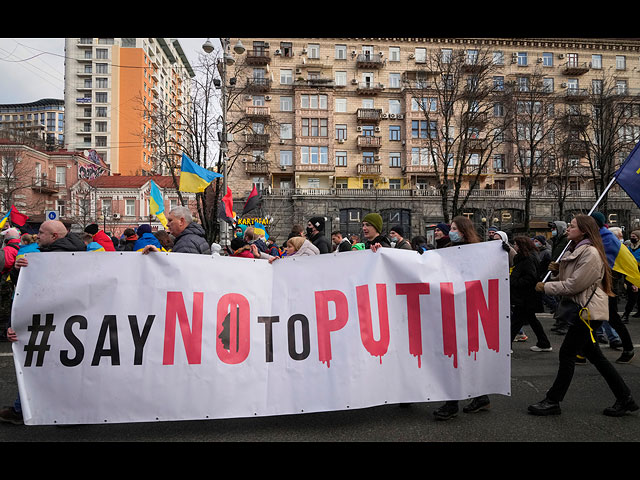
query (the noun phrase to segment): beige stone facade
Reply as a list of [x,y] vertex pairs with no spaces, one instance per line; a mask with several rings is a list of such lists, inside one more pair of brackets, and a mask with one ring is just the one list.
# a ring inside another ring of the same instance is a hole
[[[496,90],[492,102],[499,103],[501,86],[509,85],[521,92],[532,78],[542,78],[557,111],[585,111],[579,103],[605,79],[630,106],[629,116],[640,120],[640,110],[632,105],[636,96],[640,107],[640,41],[630,39],[384,38],[231,38],[231,46],[241,39],[246,51],[227,75],[236,78],[230,123],[240,122],[244,127],[234,133],[229,183],[237,203],[246,197],[255,183],[262,189],[264,201],[260,215],[275,219],[281,237],[292,223],[305,223],[309,215],[325,215],[328,228],[355,231],[365,212],[386,210],[388,222],[398,221],[413,235],[423,234],[443,217],[437,186],[441,176],[424,159],[431,127],[425,124],[425,112],[416,106],[416,97],[437,98],[426,88],[417,90],[415,85],[434,85],[441,73],[425,68],[434,56],[442,58],[463,50],[471,62],[464,76],[473,77],[474,55],[488,53],[492,57],[490,78]],[[479,227],[498,222],[506,231],[522,227],[522,175],[516,167],[517,137],[495,147],[479,175],[471,168],[460,184],[461,192],[474,191],[464,211]],[[592,178],[584,172],[586,152],[577,151],[566,158],[576,166],[564,215],[589,208],[595,200]],[[543,231],[547,221],[557,219],[556,199],[547,187],[547,178],[538,178],[535,187],[536,204],[529,214],[536,230]],[[624,193],[613,188],[609,207],[613,224],[638,222],[637,209]],[[616,154],[621,164],[640,137],[633,120],[624,126],[629,146]],[[478,141],[483,140],[498,114],[490,109],[478,127]],[[434,127],[441,133],[443,125],[434,106]]]

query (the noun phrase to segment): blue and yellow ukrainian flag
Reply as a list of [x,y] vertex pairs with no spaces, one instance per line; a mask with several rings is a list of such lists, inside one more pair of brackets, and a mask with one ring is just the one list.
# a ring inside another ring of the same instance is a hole
[[640,271],[638,267],[638,262],[629,249],[610,231],[606,228],[602,226],[600,233],[609,265],[612,269],[626,276],[626,280],[636,286],[640,287]]
[[150,214],[156,216],[166,230],[167,227],[167,221],[166,217],[164,213],[164,203],[162,195],[159,188],[156,183],[152,180],[149,181],[151,186],[149,200]]
[[259,236],[264,236],[265,242],[269,237],[269,236],[266,231],[266,228],[262,224],[258,222],[254,222],[253,229],[254,227],[254,233]]
[[199,193],[204,191],[207,186],[217,177],[222,177],[221,174],[208,170],[198,165],[190,159],[187,155],[183,153],[180,178],[179,190],[185,192]]
[[616,181],[626,192],[636,205],[640,206],[640,143],[638,143],[631,152],[625,161],[616,173],[615,176]]
[[0,218],[0,229],[2,229],[6,223],[10,216],[13,206],[12,206],[5,215],[1,220]]

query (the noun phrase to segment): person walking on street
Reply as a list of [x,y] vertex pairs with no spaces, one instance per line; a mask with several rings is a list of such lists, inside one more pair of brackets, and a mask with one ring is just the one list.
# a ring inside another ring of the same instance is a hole
[[[449,233],[449,237],[451,241],[451,246],[461,246],[480,242],[481,240],[472,223],[466,216],[457,216],[452,221]],[[437,420],[447,420],[457,416],[459,409],[459,401],[455,400],[447,401],[432,413]],[[463,409],[463,413],[473,413],[490,410],[490,400],[488,395],[482,395],[472,399]]]
[[516,236],[514,240],[514,249],[516,253],[513,259],[514,265],[510,277],[511,321],[511,338],[513,342],[520,329],[526,324],[530,325],[538,341],[530,349],[536,352],[552,352],[552,347],[541,323],[535,315],[542,311],[542,300],[535,288],[539,280],[539,268],[536,249],[533,243],[527,236]]
[[563,297],[559,311],[569,301],[578,304],[571,315],[568,328],[559,351],[559,366],[555,380],[542,401],[528,406],[529,413],[540,416],[561,414],[560,404],[564,399],[573,378],[577,353],[586,357],[604,378],[616,399],[614,406],[604,409],[603,415],[619,417],[639,409],[632,396],[629,388],[615,368],[602,353],[597,342],[593,336],[593,332],[602,321],[607,321],[609,316],[609,307],[608,298],[611,294],[611,270],[608,263],[596,221],[589,215],[578,215],[572,219],[567,231],[570,244],[567,252],[558,263],[554,262],[550,263],[550,270],[556,274],[547,282],[538,282],[535,290]]

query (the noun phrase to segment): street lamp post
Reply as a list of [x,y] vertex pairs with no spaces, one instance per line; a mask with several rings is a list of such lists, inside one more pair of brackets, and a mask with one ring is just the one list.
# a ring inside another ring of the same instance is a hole
[[[228,144],[227,115],[228,100],[227,81],[227,66],[235,64],[235,58],[230,52],[230,38],[220,38],[223,54],[223,58],[218,69],[220,76],[220,86],[222,102],[222,130],[219,137],[220,145],[220,162],[222,169],[223,181],[223,195],[227,194],[228,174],[227,166],[228,158]],[[220,224],[221,242],[223,246],[228,246],[228,232],[225,220],[218,220]],[[214,44],[208,39],[202,46],[203,50],[208,54],[214,51]],[[234,51],[238,54],[244,53],[245,49],[240,40],[237,43],[234,47]],[[214,82],[218,87],[217,82]]]

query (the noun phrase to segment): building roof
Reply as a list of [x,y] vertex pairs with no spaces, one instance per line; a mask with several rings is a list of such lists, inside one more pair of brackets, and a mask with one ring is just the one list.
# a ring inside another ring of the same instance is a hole
[[119,175],[113,175],[109,176],[100,176],[95,179],[87,181],[92,187],[99,188],[140,188],[151,179],[161,188],[175,188],[172,177],[170,176],[162,176],[158,175],[154,176],[136,175],[131,176]]
[[41,99],[33,102],[27,103],[4,104],[0,104],[0,108],[8,107],[9,108],[24,108],[35,107],[58,106],[64,106],[64,100],[62,99],[44,98],[46,99]]

